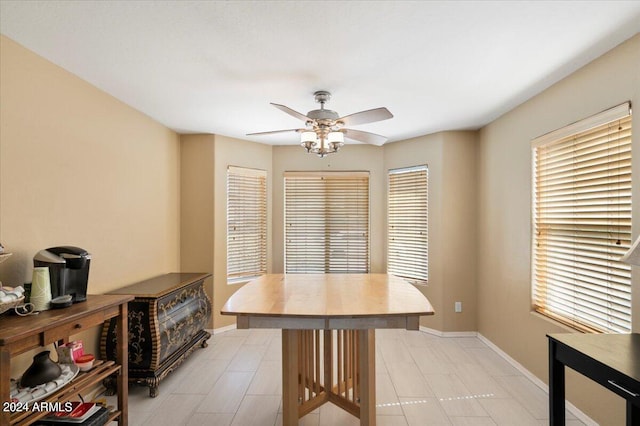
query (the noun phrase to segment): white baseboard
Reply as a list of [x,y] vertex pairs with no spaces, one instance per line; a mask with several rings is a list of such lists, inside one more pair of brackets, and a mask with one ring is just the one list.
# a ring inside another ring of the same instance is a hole
[[227,326],[213,329],[211,334],[218,334],[233,330],[237,329],[236,328],[236,324],[234,324]]
[[[491,341],[481,334],[477,332],[477,337],[490,348],[531,381],[548,394],[549,390],[548,385],[528,370],[522,365],[503,351]],[[566,400],[565,403],[567,410],[587,426],[599,426],[597,422],[594,421],[570,402]]]
[[420,326],[420,331],[440,337],[446,338],[459,337],[475,337],[478,335],[477,332],[473,331],[449,332],[444,332],[422,326]]

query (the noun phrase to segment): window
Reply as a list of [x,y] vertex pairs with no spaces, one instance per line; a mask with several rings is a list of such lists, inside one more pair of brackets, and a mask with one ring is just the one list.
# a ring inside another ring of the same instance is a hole
[[285,177],[285,273],[369,273],[369,172],[286,172]]
[[388,273],[404,278],[415,284],[427,284],[428,278],[428,172],[427,165],[408,168],[390,170],[388,178],[388,240],[387,269]]
[[532,277],[533,307],[536,311],[583,331],[592,332],[631,332],[631,289],[630,266],[617,261],[631,245],[631,121],[629,104],[625,104],[539,138],[533,141],[533,222]]
[[267,200],[266,195],[266,171],[229,166],[227,173],[227,280],[228,284],[247,281],[266,273],[267,232],[266,209]]

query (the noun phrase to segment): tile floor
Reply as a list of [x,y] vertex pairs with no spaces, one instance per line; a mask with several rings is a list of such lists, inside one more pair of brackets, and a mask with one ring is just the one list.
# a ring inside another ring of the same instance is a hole
[[[548,424],[547,395],[477,338],[442,338],[416,331],[396,330],[376,330],[376,347],[377,424],[381,426],[402,425],[418,426],[439,425],[531,425],[540,426]],[[129,424],[163,426],[187,425],[244,426],[270,426],[282,424],[281,403],[281,339],[279,330],[234,330],[214,335],[210,340],[208,348],[196,350],[184,364],[161,383],[157,398],[149,398],[147,389],[141,386],[130,386],[129,411]],[[302,418],[299,425],[327,426],[358,425],[360,421],[329,402]],[[584,425],[567,412],[567,426]]]

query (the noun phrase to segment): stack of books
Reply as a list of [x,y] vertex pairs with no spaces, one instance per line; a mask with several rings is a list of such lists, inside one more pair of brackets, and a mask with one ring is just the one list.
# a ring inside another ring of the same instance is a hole
[[65,406],[66,410],[52,413],[36,424],[40,426],[62,426],[66,425],[83,426],[102,426],[106,423],[109,413],[108,409],[96,403],[90,403],[72,402],[69,406]]

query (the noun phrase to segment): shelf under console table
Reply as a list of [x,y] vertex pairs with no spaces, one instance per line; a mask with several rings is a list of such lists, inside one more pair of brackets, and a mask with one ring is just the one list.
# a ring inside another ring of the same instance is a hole
[[[9,401],[10,395],[11,361],[12,357],[55,342],[67,342],[70,336],[89,328],[101,325],[107,320],[112,320],[123,329],[127,328],[127,303],[133,297],[124,295],[88,295],[86,301],[77,303],[68,308],[45,311],[37,315],[24,317],[12,316],[3,316],[0,322],[0,399],[3,404]],[[99,360],[91,370],[85,373],[81,373],[69,383],[41,401],[53,404],[66,402],[75,399],[76,395],[92,388],[106,377],[116,374],[117,378],[118,408],[109,414],[109,421],[117,420],[120,426],[128,425],[128,420],[127,333],[117,333],[116,340],[122,343],[117,345],[114,360],[104,362]],[[47,415],[47,411],[25,411],[12,413],[8,410],[1,410],[0,415],[0,425],[30,425]]]
[[[148,386],[151,398],[157,396],[159,383],[174,370],[198,347],[206,347],[211,334],[204,329],[208,327],[212,312],[212,303],[204,287],[204,281],[212,275],[208,273],[169,273],[130,285],[109,293],[134,296],[128,305],[128,317],[129,353],[128,372],[129,381]],[[101,354],[107,359],[113,359],[116,351],[115,340],[118,325],[113,321],[108,321],[103,329],[101,341]],[[107,380],[107,388],[111,389],[114,385]]]

